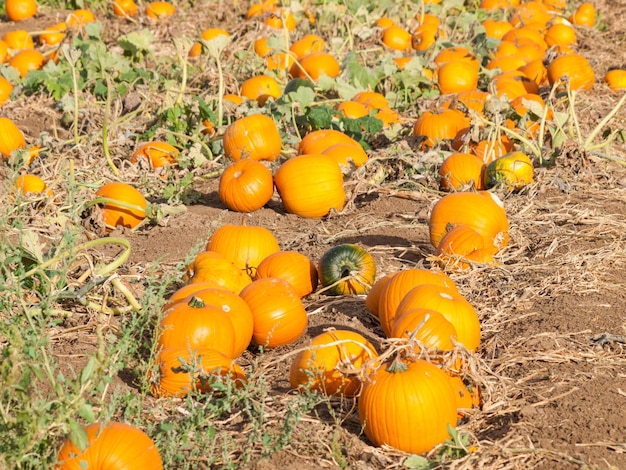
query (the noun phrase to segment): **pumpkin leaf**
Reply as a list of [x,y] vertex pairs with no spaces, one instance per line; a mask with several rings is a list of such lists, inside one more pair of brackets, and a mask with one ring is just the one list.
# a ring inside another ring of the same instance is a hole
[[405,468],[415,470],[425,470],[429,469],[434,468],[437,464],[422,456],[418,455],[411,455],[404,460],[403,465]]
[[72,418],[68,418],[70,431],[70,438],[73,443],[82,451],[86,450],[88,446],[88,436],[86,430],[80,425]]
[[375,73],[371,69],[367,68],[360,64],[354,51],[352,51],[347,54],[345,62],[345,69],[347,73],[349,81],[354,84],[357,88],[362,89],[374,88],[378,84],[378,79]]
[[149,30],[145,28],[139,31],[134,31],[119,37],[117,41],[118,45],[129,55],[133,57],[144,55],[150,52],[152,44],[154,41],[154,36]]
[[89,423],[91,423],[95,422],[95,413],[91,404],[87,403],[84,403],[78,411],[79,416],[84,419]]

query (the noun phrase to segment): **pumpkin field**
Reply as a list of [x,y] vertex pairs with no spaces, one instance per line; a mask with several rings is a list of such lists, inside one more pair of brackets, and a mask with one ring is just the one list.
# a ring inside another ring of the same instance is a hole
[[0,469],[275,469],[625,469],[626,457],[626,0],[200,0],[171,2],[139,0],[0,0]]

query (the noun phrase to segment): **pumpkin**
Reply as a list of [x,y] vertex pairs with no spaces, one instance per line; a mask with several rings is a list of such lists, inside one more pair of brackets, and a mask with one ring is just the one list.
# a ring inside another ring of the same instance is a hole
[[221,286],[214,282],[208,281],[206,282],[192,283],[183,286],[170,295],[163,307],[163,311],[166,312],[170,307],[179,302],[187,300],[187,298],[200,291],[213,288],[220,289],[230,292],[232,291],[223,286]]
[[519,4],[513,9],[508,20],[515,28],[518,28],[530,24],[544,26],[552,19],[553,15],[548,10],[548,8],[543,2],[533,0]]
[[234,380],[239,386],[246,381],[246,375],[239,365],[219,351],[208,348],[199,348],[191,351],[186,347],[177,346],[164,349],[159,352],[156,359],[156,365],[157,371],[150,371],[149,377],[151,394],[156,397],[185,397],[189,392],[194,391],[208,393],[214,390],[216,382],[222,382],[226,379]]
[[369,90],[365,90],[357,93],[352,99],[352,101],[362,104],[369,110],[378,109],[389,109],[389,104],[385,96],[380,93]]
[[30,33],[25,30],[19,29],[6,32],[2,37],[2,40],[7,44],[8,48],[16,51],[34,48],[34,42]]
[[164,310],[167,313],[170,309],[175,308],[178,303],[189,303],[192,298],[200,299],[205,306],[216,307],[226,314],[231,321],[233,325],[235,333],[235,342],[234,346],[233,357],[237,357],[245,351],[251,342],[253,329],[253,319],[251,311],[245,301],[237,294],[229,290],[219,286],[213,286],[203,289],[196,289],[186,297],[174,303],[170,301]]
[[274,78],[267,75],[258,75],[250,78],[244,81],[241,86],[240,91],[241,96],[252,100],[256,100],[260,106],[263,106],[270,97],[275,99],[281,96],[282,92],[281,88],[277,81]]
[[470,267],[469,261],[488,263],[493,262],[493,257],[498,251],[496,247],[472,228],[465,225],[457,225],[447,232],[441,241],[437,249],[436,254],[442,262],[442,269],[446,270],[467,269]]
[[492,85],[495,90],[495,94],[500,98],[505,98],[511,101],[518,97],[529,93],[538,94],[539,91],[537,83],[533,80],[529,79],[524,73],[516,69],[515,71],[503,72],[497,75],[492,78]]
[[267,348],[273,348],[290,344],[294,342],[303,335],[306,330],[308,323],[307,313],[297,292],[290,283],[282,279],[274,278],[262,278],[254,281],[243,289],[240,295],[247,303],[253,315],[254,330],[252,340],[253,344]]
[[380,28],[385,29],[395,24],[396,24],[394,20],[388,17],[381,17],[376,20],[374,24]]
[[412,36],[407,30],[401,27],[396,24],[392,24],[383,31],[382,38],[382,43],[390,49],[399,51],[408,52],[411,50]]
[[508,242],[508,231],[509,227],[508,220],[501,201],[495,194],[484,191],[476,192],[462,192],[449,194],[440,199],[433,207],[429,222],[430,240],[432,245],[437,248],[447,231],[457,225],[464,224],[472,228],[480,234],[489,242],[499,249],[504,248]]
[[334,145],[339,144],[346,144],[360,147],[362,149],[359,143],[344,133],[333,129],[320,129],[309,133],[301,140],[298,146],[298,154],[320,154]]
[[294,54],[299,61],[311,53],[319,52],[323,51],[325,47],[325,41],[319,36],[315,34],[307,34],[299,40],[295,42],[291,45],[289,50]]
[[5,0],[5,10],[8,18],[12,21],[17,22],[31,18],[35,16],[37,12],[37,4],[36,0]]
[[73,30],[78,30],[85,26],[86,24],[95,22],[96,20],[95,16],[92,11],[87,9],[81,8],[73,11],[69,14],[65,21],[68,27]]
[[0,117],[0,155],[6,159],[10,157],[13,151],[19,149],[23,149],[26,145],[25,139],[23,133],[15,123],[15,122],[8,118],[4,117]]
[[406,313],[416,308],[427,308],[441,313],[455,328],[458,342],[464,345],[469,351],[474,352],[480,344],[480,335],[481,331],[479,318],[474,308],[467,299],[456,291],[442,286],[424,284],[413,288],[403,297],[396,311],[396,318],[400,318]]
[[496,57],[488,62],[485,68],[489,70],[494,70],[498,69],[502,72],[507,72],[517,70],[526,65],[528,61],[523,57],[517,53],[513,54],[499,57]]
[[456,374],[450,374],[449,378],[456,393],[457,412],[459,417],[463,417],[467,413],[464,411],[474,408],[479,407],[481,403],[481,395],[480,390],[477,385],[469,383],[466,384],[462,377]]
[[295,78],[310,78],[314,81],[316,81],[323,75],[327,75],[328,77],[335,78],[340,74],[340,65],[336,58],[329,53],[321,51],[319,52],[314,52],[306,56],[291,66],[290,71],[291,76]]
[[289,31],[293,31],[297,27],[297,23],[295,18],[293,14],[288,9],[284,8],[279,8],[281,9],[272,10],[269,15],[265,18],[264,23],[271,28],[279,30],[285,28]]
[[435,44],[440,35],[444,36],[443,32],[439,30],[439,25],[430,23],[424,23],[414,30],[412,34],[411,45],[414,50],[421,51],[425,51]]
[[354,244],[341,244],[328,249],[321,257],[318,264],[319,278],[323,287],[328,288],[324,290],[332,295],[366,294],[371,288],[374,283],[376,275],[376,266],[373,257],[364,249]]
[[314,155],[301,155],[288,159],[278,168],[274,176],[274,183],[281,198],[286,211],[304,217],[313,218],[325,216],[333,209],[339,211],[343,208],[346,196],[343,184],[343,175],[340,167],[334,159],[327,155]]
[[13,85],[5,78],[0,76],[0,106],[8,101],[10,97],[13,90]]
[[446,157],[439,169],[439,177],[440,189],[443,191],[462,191],[467,188],[483,189],[483,178],[482,174],[484,165],[482,160],[473,154],[461,153],[455,153]]
[[420,115],[414,126],[413,134],[422,140],[421,148],[426,149],[431,148],[441,143],[452,141],[460,134],[467,132],[470,126],[470,121],[462,112],[452,109],[442,109],[434,112],[427,111]]
[[216,349],[231,359],[235,357],[236,334],[233,323],[227,314],[219,307],[204,304],[198,297],[193,296],[186,302],[180,302],[172,306],[161,320],[159,326],[159,333],[158,346],[163,349],[171,347],[180,347],[190,350],[201,348]]
[[544,64],[542,59],[538,59],[530,62],[525,65],[519,69],[526,77],[532,80],[539,86],[540,86],[547,82],[547,69]]
[[511,139],[504,134],[500,134],[492,139],[485,139],[480,141],[474,146],[470,147],[470,152],[474,154],[483,160],[483,162],[488,163],[492,161],[496,158],[514,150],[515,145]]
[[403,298],[410,290],[419,285],[426,284],[436,284],[456,291],[455,283],[449,276],[440,271],[435,271],[424,269],[414,268],[401,271],[397,273],[386,283],[381,292],[379,300],[378,313],[382,330],[388,337],[391,333],[396,317],[397,308]]
[[572,46],[576,44],[577,38],[575,30],[570,25],[563,23],[553,23],[544,34],[544,38],[548,46]]
[[335,108],[343,116],[350,119],[357,119],[369,115],[369,109],[364,105],[355,101],[350,100],[348,101],[344,101],[338,104]]
[[415,351],[419,354],[421,350],[420,343],[429,349],[441,351],[452,351],[455,346],[453,340],[456,341],[457,335],[455,327],[440,313],[434,310],[423,308],[416,308],[405,312],[395,320],[393,328],[390,333],[390,337],[395,338],[405,338],[415,342]]
[[294,357],[291,364],[289,378],[291,386],[296,389],[314,390],[328,396],[335,395],[354,396],[361,390],[362,375],[358,370],[377,357],[378,353],[372,344],[359,333],[348,330],[331,330],[320,334],[309,341],[303,350],[299,351]]
[[51,46],[59,44],[64,38],[66,33],[67,27],[66,22],[61,22],[52,26],[45,28],[44,32],[39,36],[39,42],[43,45]]
[[270,171],[262,162],[250,159],[240,159],[227,167],[220,177],[219,183],[218,194],[220,199],[225,206],[234,211],[241,212],[252,212],[264,206],[271,199],[274,192],[273,177]]
[[347,144],[343,143],[339,143],[329,147],[322,152],[323,155],[327,155],[331,157],[343,168],[357,168],[363,165],[369,159],[367,154],[360,145]]
[[456,60],[452,60],[444,63],[437,68],[437,83],[441,93],[458,93],[477,89],[479,74],[479,65],[478,61]]
[[133,17],[137,15],[138,11],[138,7],[134,0],[114,0],[112,6],[114,15],[120,17]]
[[246,19],[250,19],[256,17],[262,16],[268,13],[274,12],[278,10],[277,4],[277,0],[263,0],[262,2],[256,3],[251,4],[246,14]]
[[427,361],[421,360],[406,362],[396,360],[384,365],[373,374],[365,384],[358,400],[359,419],[369,440],[376,446],[388,445],[402,451],[418,454],[430,451],[433,447],[449,439],[448,427],[455,427],[457,419],[456,393],[446,373]]
[[486,167],[484,184],[486,188],[492,188],[501,185],[510,191],[516,191],[533,182],[533,164],[530,158],[525,154],[521,152],[515,151],[502,156],[494,160]]
[[396,273],[392,272],[387,274],[376,281],[366,295],[365,304],[366,309],[376,317],[378,318],[380,296],[384,288],[389,281]]
[[488,18],[482,22],[482,26],[484,27],[486,36],[489,38],[500,40],[507,32],[513,28],[512,24],[505,20],[496,20],[492,18]]
[[592,27],[595,25],[596,17],[597,13],[594,5],[588,2],[583,2],[585,3],[580,4],[576,10],[568,17],[570,23],[583,26]]
[[604,77],[604,80],[608,85],[612,91],[617,91],[621,90],[626,89],[626,70],[620,69],[612,69],[607,72]]
[[165,142],[157,141],[152,141],[140,145],[131,157],[131,162],[136,163],[139,161],[147,162],[151,168],[155,169],[176,163],[178,158],[179,152],[177,148]]
[[143,195],[136,189],[128,184],[120,182],[110,182],[99,188],[96,192],[96,197],[105,199],[102,204],[101,214],[107,231],[111,231],[119,225],[130,228],[136,227],[146,216],[146,211],[148,204]]
[[147,4],[145,8],[145,13],[147,17],[153,20],[158,21],[164,21],[175,14],[176,9],[174,5],[168,2],[164,1],[160,1],[156,0],[158,1],[153,1]]
[[254,279],[257,267],[262,260],[271,254],[281,250],[276,239],[272,233],[267,229],[261,226],[254,226],[225,224],[214,231],[207,243],[206,250],[216,252],[221,254],[227,259],[231,261],[239,268],[247,272]]
[[225,258],[222,254],[211,251],[205,251],[198,254],[192,263],[187,267],[186,276],[189,280],[189,283],[212,283],[230,290],[237,294],[247,285],[251,282],[251,278],[246,273],[246,272],[235,266],[233,262]]
[[47,187],[46,183],[39,177],[35,175],[31,174],[25,174],[18,177],[15,183],[15,187],[23,194],[33,193],[34,194],[39,194],[45,191],[47,195],[52,196],[53,194]]
[[139,429],[131,425],[119,422],[111,422],[104,424],[97,422],[85,427],[87,438],[87,449],[81,450],[70,438],[64,442],[58,454],[55,470],[81,470],[86,468],[93,469],[114,468],[163,470],[163,465],[159,452],[152,439]]
[[282,279],[290,283],[300,297],[304,297],[315,291],[318,285],[319,279],[318,272],[316,266],[306,255],[293,251],[279,251],[268,256],[258,265],[255,279],[271,278],[270,277]]
[[10,57],[8,44],[3,40],[5,39],[0,39],[0,64],[5,63],[8,59]]
[[26,77],[27,73],[32,70],[38,70],[42,68],[45,60],[43,54],[39,51],[35,49],[26,49],[18,52],[9,60],[8,64],[16,69],[19,73],[21,77]]
[[235,161],[245,158],[249,158],[255,160],[263,160],[274,161],[280,154],[282,146],[282,142],[281,137],[275,122],[271,117],[260,114],[252,114],[235,121],[226,128],[223,137],[223,142],[224,152],[227,157]]
[[547,69],[547,74],[550,85],[563,87],[569,84],[569,89],[574,90],[587,90],[593,87],[595,79],[594,71],[586,58],[578,54],[565,54],[557,57],[548,64]]
[[448,62],[457,61],[461,61],[479,65],[475,54],[470,50],[464,47],[456,46],[451,46],[443,49],[434,57],[434,62],[438,67]]
[[480,115],[484,115],[485,104],[492,99],[492,95],[490,93],[479,90],[471,90],[458,93],[449,101],[444,102],[442,106],[444,108],[452,108],[457,109],[465,114],[470,110]]

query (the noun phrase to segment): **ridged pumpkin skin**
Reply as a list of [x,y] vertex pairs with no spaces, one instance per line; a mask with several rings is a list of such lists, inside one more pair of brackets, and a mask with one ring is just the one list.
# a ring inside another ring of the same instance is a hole
[[252,311],[254,321],[253,344],[267,348],[272,348],[290,344],[296,341],[306,330],[308,323],[307,313],[298,294],[288,282],[278,278],[265,278],[254,281],[243,289],[240,295],[246,302]]
[[255,160],[263,160],[274,161],[280,154],[282,146],[282,141],[277,127],[273,119],[269,116],[258,114],[253,114],[237,120],[228,126],[224,133],[223,140],[224,152],[227,157],[236,161],[242,158],[249,158]]
[[26,146],[24,135],[17,125],[10,119],[5,117],[0,117],[0,155],[6,159],[8,159],[13,151],[17,149],[22,149]]
[[486,188],[492,188],[501,185],[510,191],[517,191],[529,184],[533,182],[533,174],[534,172],[532,160],[525,154],[521,152],[511,152],[498,158],[490,163],[486,168],[484,175],[484,184]]
[[[137,226],[146,216],[145,210],[148,204],[146,200],[138,190],[128,184],[119,182],[110,182],[98,189],[96,193],[96,197],[103,197],[113,200],[102,203],[102,217],[106,226],[107,231],[111,231],[119,225],[131,228]],[[121,204],[127,204],[138,207],[125,207]],[[113,201],[119,201],[119,205]]]
[[333,209],[339,211],[343,208],[346,196],[343,184],[343,175],[340,167],[332,157],[325,155],[299,155],[286,161],[279,167],[274,176],[275,185],[279,193],[286,211],[304,217],[311,218],[322,217],[326,215]]
[[205,251],[198,254],[194,260],[187,268],[185,276],[190,284],[201,283],[211,283],[228,289],[237,294],[247,285],[251,283],[251,278],[241,269],[235,266],[233,262],[225,258],[222,254],[212,251]]
[[441,259],[444,270],[467,269],[470,267],[469,261],[490,263],[494,260],[493,256],[497,253],[497,249],[494,245],[489,243],[483,236],[470,227],[465,225],[457,225],[446,233],[442,239],[436,251],[436,255]]
[[281,251],[276,239],[272,233],[266,228],[259,226],[254,226],[225,224],[216,230],[210,237],[206,247],[206,251],[213,251],[221,254],[227,259],[231,261],[239,268],[247,272],[251,279],[255,277],[257,267],[268,255]]
[[368,311],[378,318],[379,312],[379,303],[381,294],[383,290],[389,281],[396,273],[392,272],[387,274],[383,277],[376,280],[374,284],[367,294],[365,301],[365,306]]
[[258,75],[260,76],[251,77],[242,84],[240,92],[241,96],[249,99],[256,100],[260,106],[263,106],[270,97],[275,98],[281,97],[282,91],[279,84],[273,77],[266,75]]
[[482,160],[473,154],[461,153],[454,153],[445,159],[439,169],[440,189],[444,191],[461,191],[466,188],[471,187],[475,189],[483,189],[483,169],[484,165]]
[[262,163],[258,161],[249,159],[241,159],[228,166],[221,176],[219,182],[218,195],[221,201],[230,209],[234,211],[247,213],[255,211],[261,208],[272,198],[274,191],[273,178],[270,170]]
[[434,206],[431,213],[429,225],[431,243],[436,249],[445,235],[454,226],[464,224],[478,232],[498,249],[504,248],[507,244],[509,236],[508,232],[509,226],[507,217],[501,202],[494,194],[484,191],[464,192],[448,194],[439,200]]
[[[409,339],[412,338],[420,342],[425,346],[430,349],[442,351],[450,351],[454,349],[454,343],[451,341],[457,339],[456,329],[442,314],[434,310],[423,308],[415,308],[404,313],[396,319],[390,337],[405,338]],[[416,352],[419,352],[419,346]]]
[[159,329],[160,335],[158,341],[158,346],[163,349],[171,347],[182,347],[192,350],[199,348],[216,349],[231,359],[235,357],[236,334],[233,323],[227,314],[219,307],[206,305],[199,298],[193,297],[188,301],[176,304],[170,308],[160,322]]
[[413,132],[415,136],[422,138],[422,149],[428,149],[446,141],[452,141],[470,128],[470,120],[461,112],[454,109],[443,109],[435,112],[428,111],[424,112],[416,121]]
[[422,360],[416,360],[415,362],[397,363],[381,367],[365,384],[358,400],[359,417],[367,436],[372,443],[378,446],[386,444],[402,451],[418,454],[430,451],[433,447],[449,439],[448,426],[455,427],[457,419],[456,394],[447,375],[434,365]]
[[326,292],[332,295],[351,295],[366,294],[374,283],[376,275],[376,267],[374,259],[366,250],[355,244],[341,244],[328,249],[322,256],[318,263],[319,277],[323,287],[330,287]]
[[427,308],[441,313],[455,328],[458,342],[462,344],[470,351],[474,351],[479,347],[481,330],[479,318],[473,306],[460,294],[456,291],[439,286],[425,284],[411,289],[403,298],[396,311],[396,318],[399,318],[407,312],[416,308]]
[[332,129],[323,129],[319,130],[313,131],[303,137],[298,146],[298,155],[304,155],[321,154],[326,150],[336,144],[345,144],[357,146],[362,149],[359,143],[346,134],[342,132]]
[[163,470],[163,465],[159,452],[151,438],[142,431],[128,424],[117,422],[110,422],[105,425],[94,423],[85,428],[88,438],[88,448],[82,452],[70,439],[66,440],[60,449],[55,470],[73,470],[115,468],[130,470],[150,469],[155,470]]
[[564,89],[565,86],[563,81],[568,79],[570,90],[578,90],[580,89],[587,90],[593,87],[595,80],[595,75],[591,66],[586,58],[577,54],[565,54],[558,57],[551,61],[547,67],[548,81],[552,87],[559,82]]
[[215,380],[228,377],[241,383],[246,381],[245,372],[233,360],[217,350],[206,348],[199,348],[191,351],[186,347],[170,347],[159,352],[156,359],[156,364],[159,372],[151,372],[149,379],[151,383],[151,394],[156,397],[183,397],[193,390],[205,393],[210,392],[213,388]]
[[257,266],[256,279],[268,278],[272,277],[282,279],[290,283],[300,297],[304,297],[315,291],[318,285],[319,279],[318,272],[316,266],[306,255],[293,251],[279,251],[268,256]]
[[172,306],[177,303],[185,300],[197,292],[208,289],[220,289],[231,293],[232,291],[214,282],[209,281],[207,282],[192,283],[184,286],[172,293],[163,307],[163,311],[165,312]]
[[348,375],[341,370],[359,369],[364,366],[368,361],[377,357],[378,353],[372,344],[360,334],[349,330],[331,330],[323,333],[311,339],[306,346],[306,350],[300,351],[293,359],[290,369],[290,384],[295,388],[315,390],[326,395],[336,395],[353,396],[358,393],[361,388],[362,377],[358,375]]
[[413,288],[419,285],[426,284],[434,284],[450,288],[456,290],[454,282],[449,276],[440,271],[433,271],[425,269],[414,268],[398,272],[386,283],[380,295],[378,310],[378,314],[382,328],[387,336],[391,333],[395,321],[397,308],[405,295]]

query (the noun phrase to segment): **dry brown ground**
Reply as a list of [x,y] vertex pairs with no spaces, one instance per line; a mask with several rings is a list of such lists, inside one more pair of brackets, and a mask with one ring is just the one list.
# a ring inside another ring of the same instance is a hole
[[[483,405],[465,420],[460,428],[470,432],[479,450],[448,467],[453,468],[626,468],[626,345],[611,340],[604,345],[593,339],[605,333],[626,335],[626,313],[623,288],[626,269],[626,171],[611,162],[572,151],[558,158],[555,167],[537,170],[536,182],[520,194],[502,194],[511,225],[511,245],[502,253],[497,266],[478,267],[465,274],[453,274],[462,293],[471,301],[480,315],[483,331],[479,368],[483,378]],[[166,224],[123,233],[134,247],[125,271],[140,274],[153,270],[169,271],[207,239],[212,229],[226,222],[265,226],[275,234],[282,248],[300,251],[315,260],[328,248],[341,242],[357,243],[367,248],[377,260],[378,275],[415,266],[429,267],[433,250],[428,241],[428,217],[430,205],[437,199],[435,179],[427,176],[423,181],[426,191],[403,192],[396,197],[387,194],[397,186],[388,182],[382,188],[361,185],[344,211],[320,220],[307,220],[285,213],[277,196],[264,208],[246,216],[227,211],[217,196],[215,179],[195,185],[202,197],[184,213],[170,217]],[[339,468],[325,447],[330,437],[338,434],[349,469],[400,468],[404,454],[388,449],[374,449],[360,433],[357,416],[352,411],[340,423],[315,416],[299,423],[292,443],[272,457],[255,462],[254,469]],[[579,48],[590,60],[599,80],[610,66],[626,65],[625,1],[595,2],[608,29],[580,32]],[[364,307],[364,298],[330,298],[322,296],[307,299],[306,306],[310,314],[310,330],[292,347],[298,347],[328,326],[345,327],[359,331],[378,346],[384,335]],[[592,128],[617,99],[599,82],[593,91],[581,95],[579,113],[583,129]],[[36,119],[29,113],[36,104],[32,97],[25,107],[13,104],[2,111],[18,120],[33,138],[59,116],[51,108],[44,108]],[[276,397],[282,397],[288,388],[288,359],[267,370]],[[57,351],[62,361],[80,344],[84,349],[95,343],[87,328],[79,342],[59,339]],[[282,357],[292,346],[265,353],[268,360]],[[51,23],[56,17],[51,13],[24,28]],[[625,127],[624,111],[615,120],[616,127]],[[617,157],[626,158],[624,147],[613,148]],[[233,435],[246,430],[245,422],[232,429]],[[256,353],[252,349],[243,356],[249,362]],[[118,386],[132,389],[132,385],[120,379]],[[382,164],[394,166],[393,159]],[[0,33],[9,26],[0,24]],[[155,409],[164,406],[154,401]]]

